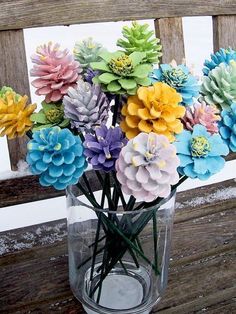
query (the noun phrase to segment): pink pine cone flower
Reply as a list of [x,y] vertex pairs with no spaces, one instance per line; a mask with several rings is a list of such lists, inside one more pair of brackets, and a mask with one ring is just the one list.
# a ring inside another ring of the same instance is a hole
[[123,147],[116,163],[117,177],[118,180],[121,184],[122,191],[126,194],[134,196],[137,201],[143,201],[150,202],[154,200],[158,197],[167,197],[171,191],[171,185],[176,184],[179,179],[177,168],[179,165],[179,159],[176,154],[176,150],[174,145],[169,143],[168,139],[163,135],[158,135],[152,132],[148,134],[142,132],[127,143],[127,145]]
[[191,107],[186,108],[186,112],[185,115],[182,120],[185,129],[192,131],[195,124],[200,124],[206,127],[207,131],[212,134],[217,133],[219,132],[218,127],[218,121],[221,119],[219,115],[219,111],[216,106],[211,105],[207,105],[203,100],[201,103],[199,102],[196,103]]
[[37,89],[36,92],[37,95],[46,95],[45,101],[48,103],[52,102],[56,102],[62,99],[67,92],[70,86],[74,87],[76,82],[80,77],[79,75],[82,71],[82,69],[79,62],[75,61],[73,55],[69,53],[69,49],[61,50],[60,46],[57,42],[55,45],[51,42],[47,44],[42,45],[37,48],[37,53],[32,56],[31,57],[32,62],[35,63],[33,67],[30,72],[31,76],[39,78],[32,81],[32,85]]

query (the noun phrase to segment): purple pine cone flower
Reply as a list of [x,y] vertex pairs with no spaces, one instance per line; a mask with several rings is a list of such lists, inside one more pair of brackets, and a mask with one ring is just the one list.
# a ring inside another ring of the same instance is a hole
[[99,74],[99,71],[98,70],[94,70],[90,68],[88,68],[85,73],[84,76],[85,81],[91,84],[91,85],[93,84],[92,79]]
[[85,146],[84,155],[88,158],[88,162],[92,165],[94,170],[104,170],[106,173],[115,169],[115,163],[119,156],[121,150],[124,145],[126,145],[127,141],[122,132],[120,127],[112,127],[108,129],[105,125],[100,125],[102,126],[95,128],[95,135],[87,134],[85,135],[84,148]]

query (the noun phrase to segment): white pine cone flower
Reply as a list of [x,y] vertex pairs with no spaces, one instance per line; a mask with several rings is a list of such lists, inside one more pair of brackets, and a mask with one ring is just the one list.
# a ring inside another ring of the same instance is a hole
[[132,195],[136,198],[137,201],[143,201],[150,202],[154,200],[158,197],[167,197],[171,191],[171,185],[176,184],[179,179],[177,168],[179,165],[179,159],[176,154],[175,146],[169,143],[168,139],[163,135],[158,135],[152,132],[150,133],[141,133],[128,142],[126,146],[122,148],[119,158],[116,163],[117,178],[121,185],[122,190],[125,194]]

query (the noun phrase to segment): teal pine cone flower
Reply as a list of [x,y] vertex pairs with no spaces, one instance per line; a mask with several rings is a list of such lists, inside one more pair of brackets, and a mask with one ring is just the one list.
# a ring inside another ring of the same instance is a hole
[[44,100],[42,103],[42,109],[37,113],[33,113],[30,118],[31,121],[35,123],[32,129],[33,133],[34,132],[43,128],[49,128],[54,126],[58,126],[62,128],[64,128],[68,126],[70,122],[70,120],[64,117],[64,109],[62,104],[60,103],[46,103]]
[[117,44],[120,47],[124,49],[125,53],[129,55],[134,52],[145,52],[146,55],[142,62],[145,63],[158,63],[159,59],[162,55],[162,47],[160,44],[160,39],[156,38],[153,30],[149,30],[149,24],[144,24],[142,25],[135,21],[133,21],[131,27],[124,26],[122,32],[124,39],[118,39]]
[[214,69],[216,67],[221,63],[230,64],[228,63],[232,60],[235,60],[236,62],[236,51],[232,49],[230,47],[227,49],[221,48],[220,50],[213,54],[211,54],[211,60],[205,60],[204,64],[203,73],[204,75],[208,75],[210,71]]
[[193,127],[193,132],[185,130],[180,134],[176,135],[176,141],[174,144],[177,150],[177,154],[180,160],[180,166],[178,170],[180,174],[192,178],[198,178],[201,180],[206,180],[214,174],[220,171],[224,167],[225,159],[221,156],[227,156],[229,152],[228,146],[224,142],[219,134],[215,134],[211,135],[206,129],[203,125],[198,124]]
[[90,37],[80,42],[76,42],[74,49],[74,54],[75,60],[79,62],[82,68],[87,69],[90,67],[90,63],[100,61],[101,59],[99,55],[101,52],[103,48],[101,44],[93,41],[94,40]]
[[216,105],[220,108],[230,110],[231,103],[236,101],[236,61],[232,60],[228,64],[222,63],[220,65],[209,72],[208,76],[204,76],[200,90],[203,100],[210,105]]
[[81,141],[79,137],[73,135],[69,129],[61,129],[57,126],[52,128],[48,128],[42,129],[33,133],[33,139],[28,144],[28,148],[27,161],[33,174],[39,175],[39,181],[42,186],[52,186],[58,190],[63,190],[69,185],[76,184],[83,173],[87,166],[86,160],[83,154],[84,149]]
[[187,105],[192,105],[194,101],[194,97],[199,97],[199,87],[197,79],[192,75],[187,67],[184,64],[178,65],[175,63],[174,65],[168,64],[161,64],[158,69],[154,69],[150,76],[151,80],[154,82],[160,81],[166,83],[177,91],[182,97],[182,105],[189,106]]
[[232,152],[236,152],[236,103],[233,103],[229,111],[227,110],[223,110],[221,113],[222,119],[219,123],[219,128],[220,134],[223,139],[227,144],[229,148]]
[[93,70],[99,70],[100,74],[93,78],[93,83],[102,85],[102,91],[108,92],[114,94],[124,94],[135,95],[138,87],[141,86],[149,86],[151,83],[151,79],[147,77],[149,73],[152,69],[152,64],[142,63],[146,55],[145,53],[141,52],[134,52],[129,55],[119,51],[112,53],[105,51],[100,54],[102,61],[90,63]]

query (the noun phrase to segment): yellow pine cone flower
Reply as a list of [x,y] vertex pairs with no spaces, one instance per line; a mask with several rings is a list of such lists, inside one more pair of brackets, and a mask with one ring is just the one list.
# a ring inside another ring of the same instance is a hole
[[175,140],[174,134],[178,134],[182,132],[183,128],[183,125],[180,120],[185,114],[185,107],[178,104],[183,100],[181,96],[176,90],[165,83],[157,82],[151,86],[145,87],[140,87],[137,91],[137,95],[128,97],[127,103],[123,107],[121,112],[123,116],[123,119],[120,126],[128,139],[133,138],[141,132],[149,133],[152,132],[164,135],[172,142]]
[[21,96],[17,98],[15,92],[10,91],[5,94],[5,98],[0,98],[0,136],[6,135],[10,139],[23,136],[27,131],[31,129],[33,123],[30,119],[31,115],[36,108],[36,104],[31,104],[27,105],[28,96]]

